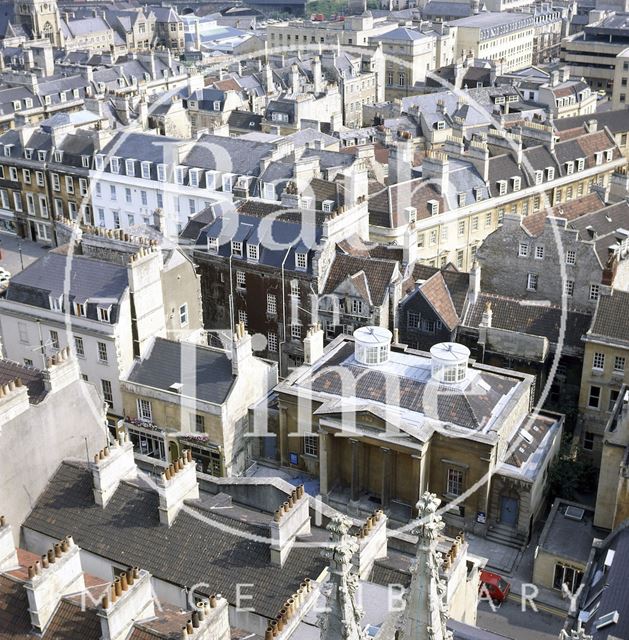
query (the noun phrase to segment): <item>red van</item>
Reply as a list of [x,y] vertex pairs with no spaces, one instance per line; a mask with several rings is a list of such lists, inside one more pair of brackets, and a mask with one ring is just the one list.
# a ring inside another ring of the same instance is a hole
[[488,571],[482,570],[480,576],[479,591],[484,590],[494,602],[502,603],[506,600],[510,591],[510,583],[503,579],[500,575]]

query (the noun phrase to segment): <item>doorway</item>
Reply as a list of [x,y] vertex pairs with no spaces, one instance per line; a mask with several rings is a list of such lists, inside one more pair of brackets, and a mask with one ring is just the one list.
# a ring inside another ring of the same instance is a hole
[[518,514],[518,499],[506,496],[501,496],[500,523],[514,528],[517,524]]

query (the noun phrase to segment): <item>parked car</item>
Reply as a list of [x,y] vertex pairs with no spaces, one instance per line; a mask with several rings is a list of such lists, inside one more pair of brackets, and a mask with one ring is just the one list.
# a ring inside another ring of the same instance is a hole
[[488,571],[482,570],[480,576],[479,591],[484,591],[494,602],[501,603],[506,600],[510,591],[510,583],[508,582],[498,574]]

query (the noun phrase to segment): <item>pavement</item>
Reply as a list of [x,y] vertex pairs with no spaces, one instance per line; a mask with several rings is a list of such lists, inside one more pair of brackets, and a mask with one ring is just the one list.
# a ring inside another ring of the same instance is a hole
[[40,257],[44,255],[50,250],[50,246],[45,247],[32,241],[18,238],[15,235],[4,232],[0,232],[0,249],[1,255],[0,262],[0,266],[6,269],[13,275],[17,274]]

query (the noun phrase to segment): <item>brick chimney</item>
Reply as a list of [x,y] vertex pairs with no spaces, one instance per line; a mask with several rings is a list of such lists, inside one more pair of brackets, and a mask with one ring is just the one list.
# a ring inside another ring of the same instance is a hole
[[232,344],[232,374],[237,377],[241,371],[245,371],[253,355],[251,338],[246,329],[243,322],[239,322],[236,326]]
[[308,365],[312,365],[318,361],[322,357],[324,348],[324,340],[323,331],[319,323],[310,327],[304,340],[304,364]]
[[90,463],[90,468],[92,472],[94,497],[96,504],[106,507],[122,480],[137,478],[137,467],[135,463],[132,444],[125,433],[121,433],[115,443],[111,446],[106,447],[94,456],[94,462]]
[[79,379],[80,371],[75,358],[71,355],[69,347],[65,347],[46,361],[46,368],[43,372],[43,378],[45,389],[49,392],[58,392]]
[[0,572],[4,572],[9,570],[14,569],[18,566],[18,559],[13,537],[12,528],[6,521],[5,516],[0,516]]
[[171,526],[186,500],[199,499],[199,487],[196,472],[196,464],[192,458],[191,451],[186,449],[183,456],[169,466],[157,481],[159,497],[159,511],[160,523]]
[[276,565],[283,566],[297,537],[310,534],[310,524],[309,501],[303,485],[299,485],[275,513],[273,520],[270,524],[271,544],[271,563]]
[[110,587],[109,592],[103,595],[99,609],[97,613],[100,619],[102,640],[123,640],[127,638],[135,622],[155,617],[155,612],[150,573],[135,567],[117,577]]
[[17,378],[16,379],[0,386],[0,426],[12,420],[26,411],[30,408],[30,402],[27,387],[23,385],[21,379]]
[[209,601],[200,601],[196,603],[196,608],[192,613],[185,627],[183,627],[181,636],[182,640],[230,640],[231,634],[229,622],[229,608],[227,600],[219,594],[210,597]]
[[54,613],[60,601],[64,596],[77,593],[86,590],[80,557],[80,549],[73,541],[71,537],[67,537],[42,556],[42,560],[37,562],[28,568],[28,579],[24,585],[27,593],[31,623],[38,631],[43,632]]

